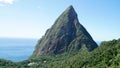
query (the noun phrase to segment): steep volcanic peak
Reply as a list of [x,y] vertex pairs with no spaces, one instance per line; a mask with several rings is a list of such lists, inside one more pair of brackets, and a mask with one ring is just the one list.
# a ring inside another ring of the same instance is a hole
[[44,55],[59,54],[63,53],[68,52],[70,53],[79,51],[84,45],[86,47],[88,51],[92,51],[94,49],[98,46],[94,41],[90,35],[87,31],[79,22],[77,16],[77,14],[72,6],[69,6],[58,18],[50,29],[47,30],[45,34],[39,41],[37,45],[33,55],[35,56]]
[[74,9],[72,5],[70,6],[65,10],[63,14],[67,14],[72,17],[72,16],[76,18],[77,16],[77,14]]

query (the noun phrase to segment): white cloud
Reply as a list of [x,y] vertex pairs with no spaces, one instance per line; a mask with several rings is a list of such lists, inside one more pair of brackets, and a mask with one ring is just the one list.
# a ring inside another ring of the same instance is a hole
[[4,4],[13,4],[14,0],[0,0],[0,6],[4,6]]
[[4,2],[9,4],[13,4],[14,0],[4,0]]

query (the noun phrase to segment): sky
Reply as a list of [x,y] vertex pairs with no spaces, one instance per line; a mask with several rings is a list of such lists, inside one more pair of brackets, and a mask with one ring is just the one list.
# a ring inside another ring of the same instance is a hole
[[78,15],[79,21],[87,30],[90,33],[94,40],[99,41],[109,40],[116,39],[120,38],[120,30],[119,32],[120,26],[120,0],[0,0],[0,37],[19,38],[34,38],[38,39],[42,37],[45,33],[46,30],[51,27],[60,14],[70,5],[74,5],[73,6],[76,11]]

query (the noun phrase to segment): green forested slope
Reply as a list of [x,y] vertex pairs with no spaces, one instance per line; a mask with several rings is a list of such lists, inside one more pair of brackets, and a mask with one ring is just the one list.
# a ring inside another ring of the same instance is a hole
[[102,42],[100,46],[101,47],[99,47],[92,52],[91,53],[89,57],[85,63],[87,63],[85,65],[89,67],[105,68],[110,68],[108,67],[113,68],[120,68],[120,39],[116,40],[108,41],[109,42],[106,41]]
[[91,52],[88,52],[86,48],[86,47],[83,46],[81,50],[78,52],[69,54],[67,53],[55,55],[46,55],[38,57],[35,57],[25,61],[21,62],[14,63],[10,61],[2,60],[0,60],[0,67],[3,68],[11,68],[9,67],[14,68],[120,68],[120,39],[117,40],[107,41],[102,42],[100,46]]

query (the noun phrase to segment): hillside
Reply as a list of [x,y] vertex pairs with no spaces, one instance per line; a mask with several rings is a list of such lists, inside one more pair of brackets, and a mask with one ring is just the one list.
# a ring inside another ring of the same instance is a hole
[[50,55],[35,57],[31,59],[20,62],[14,63],[10,61],[2,60],[0,60],[0,67],[11,68],[9,67],[14,68],[40,68],[38,67],[45,68],[119,68],[120,66],[120,39],[117,40],[107,41],[102,42],[100,46],[91,52],[89,52],[85,49],[81,50],[80,51],[73,54],[65,54],[67,53],[55,55],[50,56]]
[[47,55],[49,56],[42,56],[35,58],[30,59],[29,62],[34,63],[32,62],[36,63],[30,66],[31,67],[35,68],[34,67],[38,68],[36,67],[47,68],[119,68],[120,66],[120,58],[119,60],[120,54],[120,39],[117,40],[107,41],[102,42],[100,46],[100,47],[97,48],[91,52],[89,52],[85,49],[73,54],[62,54],[51,56]]

